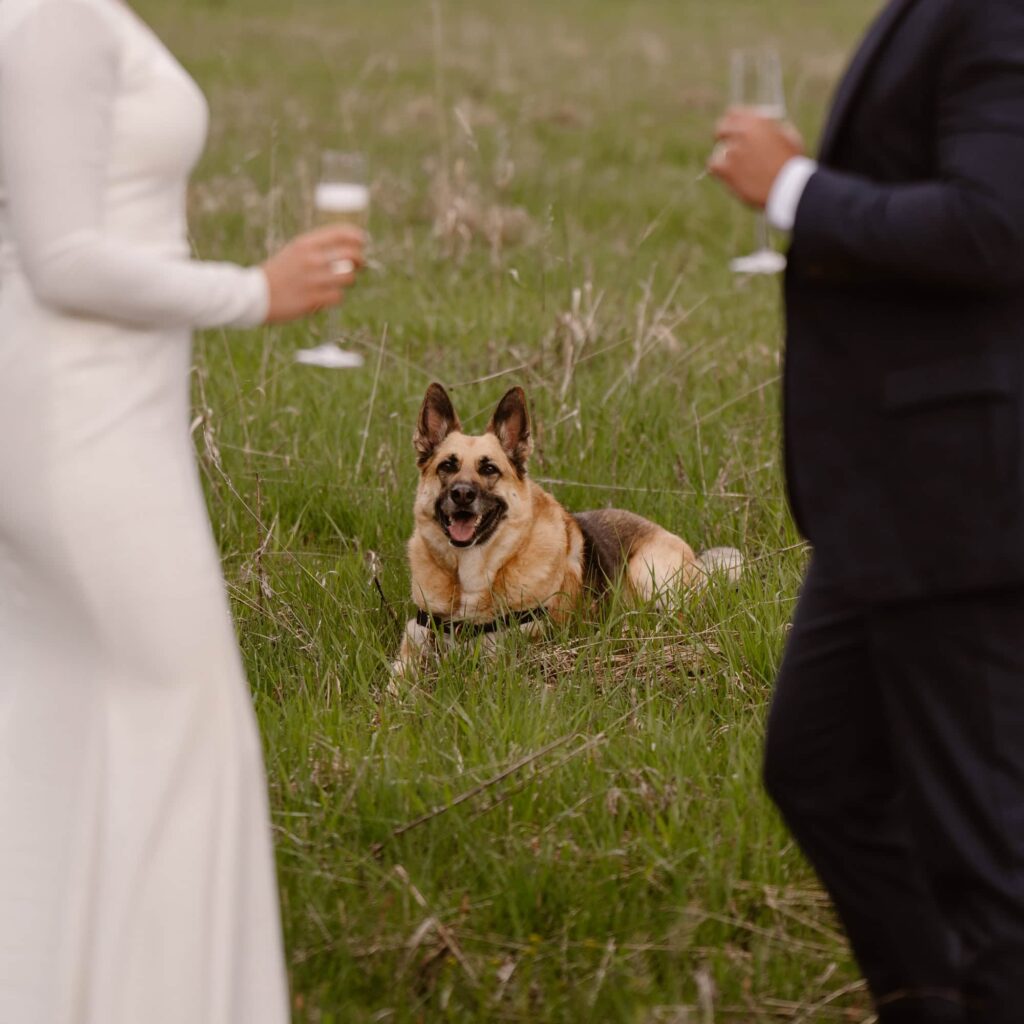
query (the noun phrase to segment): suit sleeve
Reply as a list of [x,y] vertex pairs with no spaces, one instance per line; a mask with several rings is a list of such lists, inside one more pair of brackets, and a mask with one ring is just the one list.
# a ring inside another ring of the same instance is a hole
[[267,306],[267,285],[262,270],[170,257],[111,236],[104,230],[103,197],[109,162],[112,116],[119,76],[119,39],[104,17],[89,5],[75,0],[48,0],[34,9],[6,40],[0,58],[0,157],[13,238],[22,270],[38,301],[68,314],[98,317],[141,327],[210,327],[219,325],[252,326],[264,320]]
[[935,99],[937,172],[933,181],[887,186],[822,165],[810,180],[798,207],[793,234],[794,252],[802,263],[815,265],[826,277],[896,279],[927,286],[996,291],[1024,286],[1024,5],[1014,0],[961,0],[961,24],[955,26],[940,61]]

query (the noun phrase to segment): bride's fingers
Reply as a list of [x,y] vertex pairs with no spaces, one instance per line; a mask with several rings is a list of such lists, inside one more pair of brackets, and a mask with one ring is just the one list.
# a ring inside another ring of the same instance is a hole
[[343,256],[338,257],[332,254],[331,258],[324,258],[310,276],[311,283],[316,287],[348,288],[355,283],[359,266],[353,259]]
[[364,263],[364,232],[348,225],[336,225],[299,236],[268,259],[263,265],[270,293],[267,321],[274,323],[288,321],[321,309],[336,306],[343,300],[345,290],[355,283],[357,273]]
[[345,244],[328,247],[324,247],[321,251],[324,257],[330,262],[346,261],[354,268],[359,268],[365,265],[365,254],[362,247],[349,244]]

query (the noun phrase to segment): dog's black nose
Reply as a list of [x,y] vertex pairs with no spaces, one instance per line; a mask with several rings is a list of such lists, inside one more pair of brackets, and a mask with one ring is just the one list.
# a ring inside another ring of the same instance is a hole
[[465,508],[471,506],[476,499],[477,495],[477,490],[472,484],[466,483],[455,483],[451,488],[450,493],[453,503],[460,508]]

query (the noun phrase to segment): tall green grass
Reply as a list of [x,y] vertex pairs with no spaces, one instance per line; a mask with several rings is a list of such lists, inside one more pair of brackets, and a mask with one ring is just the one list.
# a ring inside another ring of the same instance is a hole
[[[296,1021],[332,1023],[381,1021],[675,1022],[868,1020],[867,1002],[825,899],[760,789],[759,764],[765,711],[806,554],[788,518],[781,481],[778,424],[781,322],[776,281],[732,279],[726,261],[753,243],[752,220],[700,174],[724,94],[729,47],[771,39],[783,50],[794,117],[813,139],[842,56],[871,12],[868,0],[836,5],[744,0],[377,1],[145,0],[139,8],[200,81],[213,107],[211,142],[190,199],[197,252],[252,262],[309,222],[311,189],[321,148],[359,148],[369,153],[374,181],[373,264],[345,305],[345,337],[368,357],[364,371],[335,373],[292,365],[293,350],[325,335],[325,322],[198,338],[195,365],[195,436],[266,746]],[[433,378],[449,386],[468,429],[481,428],[505,387],[523,383],[532,402],[538,448],[531,469],[571,510],[616,504],[653,517],[700,547],[729,543],[744,550],[750,567],[738,588],[717,587],[677,615],[612,603],[533,645],[510,640],[495,658],[460,650],[396,699],[386,695],[389,666],[411,607],[404,553],[416,476],[410,436],[422,393]]]

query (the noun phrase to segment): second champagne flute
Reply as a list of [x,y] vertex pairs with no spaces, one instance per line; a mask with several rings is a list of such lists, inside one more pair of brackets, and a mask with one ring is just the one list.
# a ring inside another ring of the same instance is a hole
[[[368,225],[370,195],[365,158],[362,154],[329,150],[322,153],[320,174],[314,195],[315,219],[317,226],[349,225],[365,231]],[[328,338],[322,345],[297,351],[296,361],[304,364],[338,368],[356,368],[362,366],[364,361],[360,353],[343,349],[337,344],[342,330],[338,310],[328,312]],[[351,273],[354,268],[348,260],[337,260],[337,273]]]
[[[778,52],[770,47],[753,50],[736,50],[731,55],[731,104],[752,109],[763,116],[782,121],[787,114],[781,62]],[[768,275],[781,273],[786,267],[786,257],[771,247],[766,214],[760,212],[756,219],[756,250],[749,255],[736,258],[729,263],[733,273],[751,275]]]

